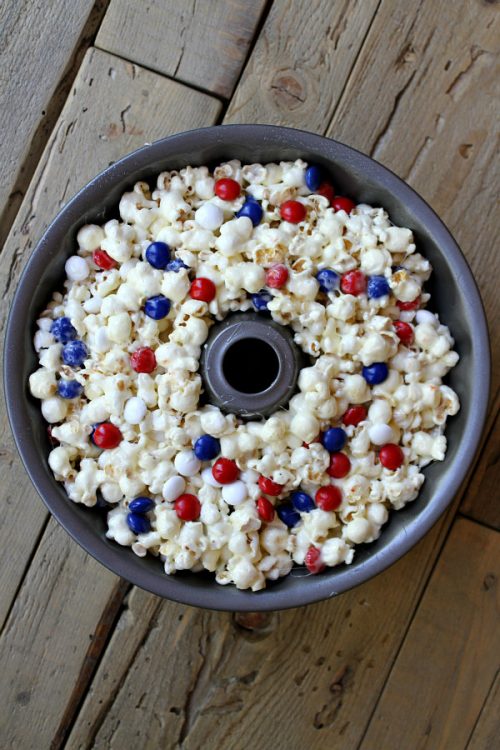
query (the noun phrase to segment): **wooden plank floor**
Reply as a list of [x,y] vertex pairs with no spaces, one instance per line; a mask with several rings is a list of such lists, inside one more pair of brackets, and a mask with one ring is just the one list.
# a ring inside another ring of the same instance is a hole
[[500,552],[499,473],[499,297],[497,290],[498,176],[497,139],[500,23],[498,4],[484,0],[458,0],[454,3],[396,0],[152,0],[77,0],[69,5],[55,0],[48,14],[42,4],[5,0],[0,9],[1,75],[0,80],[0,155],[5,166],[0,198],[1,229],[0,302],[1,329],[21,270],[45,227],[65,202],[96,172],[143,143],[184,129],[221,122],[275,122],[329,135],[369,153],[411,183],[441,215],[459,241],[479,283],[491,329],[495,373],[488,424],[474,466],[451,508],[408,555],[375,579],[336,599],[306,608],[262,616],[206,612],[163,601],[123,582],[86,555],[47,514],[28,480],[13,447],[2,400],[0,404],[0,468],[2,472],[0,542],[6,552],[0,572],[0,669],[4,679],[0,712],[0,747],[21,749],[148,748],[260,748],[370,750],[491,750],[497,744],[499,694],[498,585]]

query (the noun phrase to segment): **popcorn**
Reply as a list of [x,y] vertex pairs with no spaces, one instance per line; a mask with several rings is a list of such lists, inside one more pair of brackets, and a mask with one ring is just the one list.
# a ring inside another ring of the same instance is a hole
[[[179,570],[212,571],[217,582],[255,591],[290,572],[293,564],[305,565],[311,544],[319,550],[321,562],[329,567],[352,562],[356,545],[376,540],[392,509],[398,509],[415,499],[424,480],[422,468],[434,460],[443,460],[446,452],[445,423],[459,408],[458,396],[440,380],[459,361],[449,329],[426,306],[430,296],[422,289],[431,272],[431,264],[416,251],[411,229],[393,226],[385,210],[363,204],[335,212],[324,196],[309,193],[305,162],[298,161],[243,166],[236,159],[216,167],[212,175],[205,166],[160,173],[155,190],[140,181],[119,200],[119,219],[79,228],[73,255],[66,262],[65,294],[55,293],[38,320],[33,342],[40,366],[29,377],[30,394],[41,401],[41,411],[59,445],[52,448],[47,461],[57,481],[62,482],[71,501],[93,506],[99,496],[112,507],[107,514],[107,537],[131,549],[140,558],[150,553],[161,557],[167,575]],[[290,326],[295,342],[311,360],[300,370],[296,391],[285,408],[261,421],[244,422],[210,404],[200,404],[202,381],[198,370],[202,350],[214,322],[233,312],[253,309],[250,295],[266,296],[267,311],[278,324]],[[79,368],[62,363],[63,344],[51,324],[64,316],[71,321],[70,332],[87,347],[88,356]],[[334,279],[355,270],[362,288],[368,275],[386,278],[390,293],[369,295],[343,282],[320,288],[317,273]],[[215,439],[230,475],[213,478],[212,461],[199,460],[192,447],[204,435]],[[331,505],[294,511],[293,493],[296,489],[314,499],[318,490],[333,486]],[[332,426],[345,433],[345,443],[334,460],[320,440]],[[157,321],[145,314],[144,303],[160,294],[169,301],[170,313]],[[287,200],[297,201],[308,211],[302,222],[282,221],[280,207]],[[138,525],[128,517],[130,502],[143,496],[154,501]],[[268,290],[265,273],[275,264],[285,265],[287,283]],[[208,280],[215,285],[208,302],[191,296],[193,279]],[[57,385],[62,379],[84,386],[79,398],[60,398]],[[239,183],[226,201],[216,181],[226,177]],[[405,345],[400,341],[393,324],[398,320],[412,325]],[[362,369],[374,366],[387,377],[369,383]],[[144,347],[152,355],[137,368],[130,356]],[[166,243],[162,258],[148,250],[151,243]],[[99,446],[97,427],[112,437],[110,444]],[[278,485],[272,497],[264,491]]]

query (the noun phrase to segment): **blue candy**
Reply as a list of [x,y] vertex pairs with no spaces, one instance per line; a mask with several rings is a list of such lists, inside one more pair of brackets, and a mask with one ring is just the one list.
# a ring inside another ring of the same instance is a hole
[[237,218],[243,217],[247,217],[251,220],[254,227],[258,225],[262,219],[263,213],[261,205],[254,199],[247,199],[240,210],[236,214]]
[[168,263],[166,267],[167,272],[168,271],[177,272],[181,269],[183,268],[187,269],[189,268],[181,259],[177,258],[175,258]]
[[362,374],[368,384],[372,385],[376,385],[381,383],[387,379],[388,375],[388,366],[384,363],[373,363],[372,365],[366,366],[362,368]]
[[272,294],[262,289],[259,293],[251,294],[251,298],[254,308],[258,311],[267,311],[269,302],[273,299]]
[[147,497],[142,496],[136,498],[129,503],[129,510],[131,514],[140,513],[146,513],[150,511],[155,507],[155,503],[152,499]]
[[202,461],[208,461],[217,457],[221,450],[220,443],[218,439],[208,434],[204,434],[197,439],[194,445],[194,452],[197,458]]
[[308,188],[312,191],[317,191],[324,180],[323,171],[321,167],[317,165],[311,165],[306,169],[305,176],[305,181]]
[[79,382],[72,380],[60,380],[57,384],[57,389],[59,396],[65,399],[72,399],[76,398],[82,393],[83,387]]
[[147,299],[144,307],[144,311],[147,316],[155,320],[159,320],[164,318],[169,314],[171,306],[170,300],[161,294]]
[[70,319],[66,317],[62,317],[53,321],[50,331],[56,340],[64,344],[76,338],[77,332],[71,323]]
[[170,259],[170,248],[166,243],[159,241],[150,244],[147,248],[145,253],[146,259],[150,264],[152,266],[157,269],[165,269]]
[[129,527],[136,535],[146,533],[150,530],[151,526],[149,520],[144,516],[137,513],[131,513],[127,514],[127,523]]
[[323,292],[329,292],[339,287],[339,281],[340,283],[339,275],[331,269],[325,268],[319,271],[316,275],[316,279],[317,279],[320,285],[320,290]]
[[311,496],[304,492],[300,491],[292,492],[291,499],[292,503],[295,509],[300,512],[309,512],[315,508],[315,504]]
[[384,276],[378,275],[369,277],[367,285],[367,293],[369,298],[377,298],[381,297],[390,293],[390,289],[389,284],[387,280]]
[[294,527],[301,519],[299,513],[290,505],[281,505],[276,508],[277,513],[282,522],[286,524],[290,528]]
[[83,342],[79,340],[74,340],[69,342],[62,348],[62,357],[64,364],[73,367],[77,367],[81,366],[88,355],[87,348]]
[[330,428],[323,433],[321,437],[321,441],[326,450],[330,453],[341,451],[345,444],[347,439],[346,432],[341,428],[338,427],[334,428]]

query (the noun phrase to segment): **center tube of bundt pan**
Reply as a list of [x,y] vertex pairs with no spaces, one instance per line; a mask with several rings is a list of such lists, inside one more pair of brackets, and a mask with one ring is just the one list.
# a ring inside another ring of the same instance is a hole
[[226,413],[232,413],[246,420],[265,418],[285,407],[296,390],[299,371],[306,363],[304,353],[295,343],[290,329],[277,323],[266,315],[250,312],[242,312],[227,316],[224,320],[213,325],[203,349],[200,364],[200,372],[203,381],[206,400]]

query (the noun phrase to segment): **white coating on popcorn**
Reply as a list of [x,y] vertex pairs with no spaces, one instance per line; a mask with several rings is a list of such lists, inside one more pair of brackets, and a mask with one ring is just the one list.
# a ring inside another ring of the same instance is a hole
[[[72,500],[92,507],[100,494],[109,505],[107,537],[143,556],[148,552],[161,557],[167,574],[183,569],[214,571],[217,582],[255,590],[288,573],[294,563],[302,565],[309,546],[316,545],[326,566],[352,562],[355,545],[377,539],[391,509],[399,509],[416,498],[424,479],[421,469],[431,461],[445,459],[445,422],[459,410],[458,397],[441,379],[459,361],[448,328],[427,309],[400,311],[395,301],[410,302],[419,295],[425,307],[430,296],[422,289],[431,272],[430,263],[417,252],[411,230],[393,226],[385,210],[360,203],[350,214],[332,209],[326,198],[310,193],[304,181],[305,161],[243,166],[235,160],[217,167],[213,176],[205,166],[160,174],[153,192],[143,181],[121,197],[119,217],[102,226],[86,225],[79,230],[74,255],[67,260],[64,296],[57,292],[40,316],[34,340],[40,367],[30,376],[29,387],[59,444],[49,454],[49,466]],[[281,289],[269,289],[272,299],[268,308],[274,320],[293,329],[295,341],[312,360],[300,373],[297,391],[285,409],[263,421],[245,423],[211,405],[199,406],[202,383],[197,367],[211,325],[231,312],[253,309],[249,296],[265,288],[265,270],[277,263],[286,264],[290,277]],[[257,513],[260,474],[284,486],[279,498],[268,498],[275,505],[298,488],[314,497],[317,488],[333,483],[342,490],[343,501],[338,511],[311,510],[290,530],[278,517],[266,524]],[[315,440],[321,431],[342,424],[340,419],[349,406],[365,404],[368,417],[357,425],[345,427],[351,470],[344,479],[328,477],[329,453]],[[353,269],[385,277],[392,292],[376,299],[334,291],[320,294],[316,272],[329,267],[340,275]],[[193,452],[194,441],[204,433],[220,440],[222,456],[236,460],[241,475],[224,487],[212,477],[211,462],[200,462]],[[62,346],[50,332],[51,320],[67,316],[89,351],[83,367],[74,369],[61,363]],[[139,495],[154,498],[150,532],[136,535],[127,524],[128,504]],[[175,271],[153,269],[144,256],[152,241],[167,242],[173,255],[190,268]],[[89,440],[94,424],[109,420],[120,429],[124,440],[113,450],[100,450]],[[174,510],[175,499],[185,492],[198,496],[202,511],[197,521],[181,522]],[[401,445],[405,463],[394,472],[384,468],[378,460],[379,447],[387,441]],[[130,355],[141,346],[152,348],[158,365],[152,373],[137,373],[130,367]],[[208,304],[188,296],[193,276],[210,279],[216,286],[216,297]],[[307,210],[306,219],[297,225],[281,220],[279,207],[284,201],[299,198]],[[170,314],[159,321],[148,317],[142,311],[146,299],[161,294],[171,301]],[[214,179],[233,178],[242,185],[241,197],[223,202],[214,193]],[[246,193],[260,202],[264,218],[255,228],[248,217],[235,218]],[[388,379],[369,387],[360,368],[384,361],[389,367]],[[75,378],[84,388],[80,397],[69,401],[57,396],[58,379]],[[396,319],[413,324],[414,344],[404,347],[394,331]],[[91,260],[96,249],[104,250],[118,266],[103,271]]]

